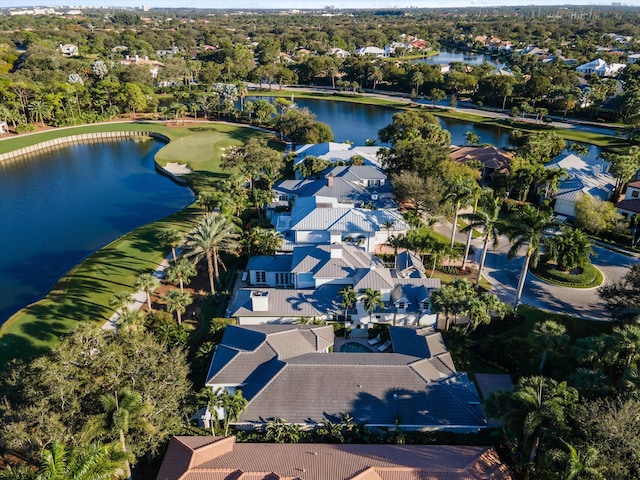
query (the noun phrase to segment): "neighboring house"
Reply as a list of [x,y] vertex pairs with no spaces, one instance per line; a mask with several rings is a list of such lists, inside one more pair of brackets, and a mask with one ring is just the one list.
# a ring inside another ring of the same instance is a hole
[[472,161],[479,161],[482,165],[482,179],[483,183],[489,182],[496,174],[506,174],[510,171],[513,158],[512,154],[506,151],[493,146],[478,147],[458,146],[452,145],[450,156],[455,162],[462,163],[466,163]]
[[628,56],[627,63],[629,64],[633,64],[637,63],[640,59],[640,54],[631,54]]
[[63,55],[63,56],[68,57],[78,56],[79,54],[79,50],[77,46],[73,44],[60,44],[59,47]]
[[[376,146],[354,146],[347,143],[325,142],[326,143],[304,145],[295,150],[296,157],[294,161],[294,166],[303,162],[306,157],[311,156],[325,160],[332,163],[344,163],[352,161],[353,157],[361,158],[363,164],[372,166],[381,167],[377,154],[380,148]],[[297,172],[295,178],[301,178]]]
[[608,164],[604,164],[597,160],[584,159],[574,154],[570,154],[563,157],[559,157],[544,166],[548,169],[564,169],[567,174],[565,179],[560,180],[557,190],[552,196],[555,201],[554,212],[571,218],[575,217],[575,204],[582,195],[587,195],[604,200],[608,200],[616,184],[615,178],[607,172]]
[[617,75],[620,71],[626,67],[626,65],[618,63],[609,64],[601,59],[596,59],[588,63],[576,67],[577,72],[584,75],[590,75],[594,73],[601,77],[612,77]]
[[347,480],[352,479],[371,480],[384,479],[405,480],[428,479],[467,479],[512,480],[511,474],[492,447],[431,445],[313,444],[235,443],[235,437],[189,437],[181,436],[172,438],[156,480],[248,479],[255,480],[293,479],[320,480]]
[[[326,419],[337,421],[343,413],[351,415],[356,423],[372,428],[400,428],[404,430],[474,432],[487,427],[475,385],[464,372],[458,372],[440,334],[430,327],[414,328],[392,326],[389,330],[392,353],[328,353],[334,344],[333,326],[268,325],[254,326],[239,326],[229,325],[213,356],[205,385],[215,391],[240,389],[248,402],[246,408],[232,424],[239,428],[252,429],[263,428],[271,418],[281,418],[304,427],[316,427]],[[223,411],[216,411],[218,418],[225,416]]]
[[319,179],[291,180],[284,180],[275,184],[272,190],[274,199],[270,207],[288,206],[294,202],[297,197],[305,197],[318,196],[335,198],[341,203],[347,203],[359,206],[370,204],[378,208],[395,206],[392,187],[382,169],[378,167],[364,165],[366,166],[342,166],[331,168],[322,173],[323,178]]
[[490,72],[489,73],[490,76],[504,76],[513,77],[514,75],[511,69],[507,67],[500,67],[495,69]]
[[351,55],[348,51],[338,48],[331,48],[328,53],[331,55],[335,56],[337,58],[346,58]]
[[374,46],[366,46],[368,47],[364,47],[356,49],[355,52],[356,55],[365,56],[373,56],[380,57],[385,56],[385,50]]
[[[426,278],[421,260],[411,253],[408,258],[399,255],[397,269],[386,268],[379,258],[352,245],[343,244],[316,246],[296,246],[291,253],[284,253],[271,256],[257,256],[250,259],[247,266],[250,288],[240,288],[229,309],[230,316],[236,318],[239,324],[294,323],[305,317],[323,320],[342,320],[358,329],[373,323],[383,323],[403,325],[436,325],[437,315],[432,312],[431,299],[432,291],[440,288],[440,279]],[[369,288],[380,292],[384,305],[369,314],[364,308],[362,297],[346,314],[338,291],[350,285],[360,295],[363,290]]]
[[623,217],[629,219],[640,213],[640,180],[636,180],[627,184],[624,199],[615,204],[617,210]]
[[523,55],[534,55],[538,57],[542,57],[547,55],[549,54],[549,50],[545,48],[540,48],[536,46],[527,46],[527,47],[523,49],[520,53]]
[[165,66],[160,62],[155,60],[151,60],[147,57],[141,58],[137,55],[134,57],[130,57],[128,54],[124,59],[119,62],[122,65],[142,65],[148,67],[152,77],[156,79],[159,73],[159,69]]
[[162,58],[167,57],[173,57],[179,53],[179,48],[173,45],[170,49],[166,50],[156,50],[156,54],[157,56]]
[[283,234],[285,241],[291,244],[312,244],[317,245],[338,243],[349,239],[369,252],[374,252],[376,246],[385,243],[390,235],[404,234],[411,228],[405,222],[400,212],[394,209],[375,209],[357,208],[350,204],[341,204],[336,198],[315,196],[313,197],[298,197],[289,214],[279,215],[275,223],[275,229]]
[[417,38],[410,41],[409,43],[413,49],[419,50],[423,50],[427,48],[427,42],[423,39],[421,39]]
[[384,53],[387,57],[395,55],[396,51],[399,49],[402,51],[409,52],[413,50],[412,44],[403,43],[399,42],[393,42],[384,46]]

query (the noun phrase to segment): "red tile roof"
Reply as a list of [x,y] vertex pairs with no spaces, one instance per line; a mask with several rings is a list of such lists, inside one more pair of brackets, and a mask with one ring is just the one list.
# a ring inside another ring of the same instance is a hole
[[510,170],[510,166],[513,156],[509,152],[492,146],[484,147],[451,146],[451,151],[450,155],[453,160],[460,163],[464,163],[471,160],[477,160],[483,163],[485,167],[505,172]]
[[246,443],[236,445],[234,437],[198,437],[197,441],[191,437],[173,437],[156,480],[295,480],[418,480],[436,478],[440,480],[511,480],[511,475],[492,447],[415,445],[264,444]]

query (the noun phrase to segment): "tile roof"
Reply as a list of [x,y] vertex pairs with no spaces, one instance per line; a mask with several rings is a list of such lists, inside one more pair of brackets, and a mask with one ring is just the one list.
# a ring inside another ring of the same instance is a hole
[[452,144],[450,155],[453,160],[462,163],[473,160],[479,160],[485,167],[495,169],[501,171],[509,171],[513,159],[513,155],[506,151],[493,146],[481,147],[456,146]]
[[399,327],[391,326],[389,330],[393,346],[394,352],[422,358],[430,358],[447,352],[445,344],[441,334],[437,332],[431,327]]
[[615,207],[619,209],[637,213],[640,213],[640,199],[624,199],[615,204]]
[[366,269],[360,269],[354,277],[354,289],[357,292],[369,288],[380,291],[385,290],[392,290],[395,286],[394,281],[389,270],[385,268],[368,268]]
[[170,443],[157,480],[231,480],[244,479],[267,480],[289,480],[302,478],[306,480],[424,480],[432,479],[449,480],[508,480],[512,478],[509,471],[492,447],[473,446],[419,445],[306,444],[285,444],[241,443],[231,444],[231,450],[225,445],[218,445],[216,441],[200,448],[189,449],[185,444],[188,437],[174,437]]

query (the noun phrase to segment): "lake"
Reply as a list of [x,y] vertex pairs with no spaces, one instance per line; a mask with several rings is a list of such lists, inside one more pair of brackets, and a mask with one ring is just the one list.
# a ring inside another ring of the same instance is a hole
[[113,143],[99,143],[69,146],[59,150],[0,164],[0,244],[3,253],[0,265],[0,324],[21,308],[39,299],[68,271],[87,255],[131,230],[180,210],[195,200],[192,191],[155,172],[153,156],[164,144],[154,140],[135,141],[130,140]]
[[428,57],[410,60],[410,63],[425,63],[433,65],[445,64],[449,64],[453,62],[461,62],[472,65],[480,65],[484,63],[489,63],[501,67],[505,65],[490,55],[461,50],[450,48],[442,48],[438,54]]

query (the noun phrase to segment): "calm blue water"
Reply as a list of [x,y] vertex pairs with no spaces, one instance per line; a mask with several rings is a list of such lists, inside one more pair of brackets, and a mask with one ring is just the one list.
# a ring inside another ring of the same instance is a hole
[[482,54],[454,49],[442,48],[439,54],[429,57],[412,60],[409,62],[414,63],[425,63],[433,65],[442,64],[449,64],[453,62],[461,62],[472,65],[480,65],[484,63],[489,63],[498,66],[504,66],[499,61],[490,55]]
[[135,228],[168,215],[193,202],[193,194],[189,189],[179,186],[154,170],[153,155],[163,146],[160,142],[150,140],[138,142],[132,141],[70,146],[61,150],[11,162],[0,162],[0,245],[2,254],[0,264],[0,323],[24,306],[41,298],[59,278],[91,252]]

